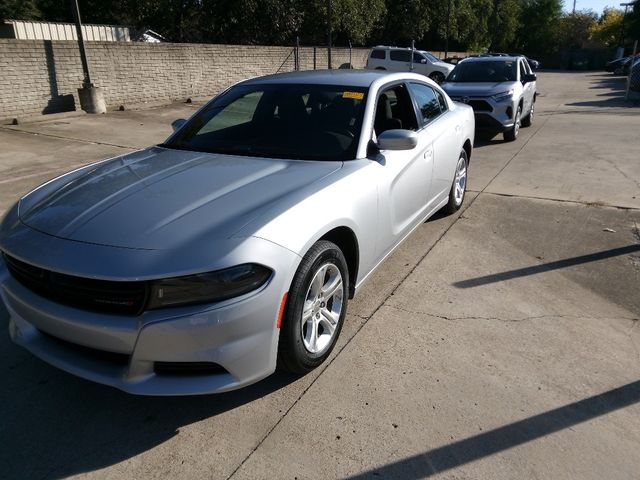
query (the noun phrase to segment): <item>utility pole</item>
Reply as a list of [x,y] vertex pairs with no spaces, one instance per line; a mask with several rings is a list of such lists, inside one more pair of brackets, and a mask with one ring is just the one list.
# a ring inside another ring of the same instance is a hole
[[573,7],[572,14],[575,14],[576,6],[576,0],[573,0]]
[[451,10],[452,0],[448,0],[447,17],[446,29],[445,36],[445,56],[444,54],[445,59],[448,58],[448,50],[449,34],[450,26],[451,14]]
[[81,109],[89,113],[95,113],[97,114],[106,112],[106,104],[101,90],[93,85],[91,78],[85,45],[81,19],[77,0],[70,0],[70,4],[75,24],[78,40],[79,50],[83,71],[83,79],[82,88],[78,89],[78,93]]
[[327,30],[328,30],[327,34],[328,56],[328,69],[332,69],[332,0],[327,0],[328,20],[327,26],[328,26]]

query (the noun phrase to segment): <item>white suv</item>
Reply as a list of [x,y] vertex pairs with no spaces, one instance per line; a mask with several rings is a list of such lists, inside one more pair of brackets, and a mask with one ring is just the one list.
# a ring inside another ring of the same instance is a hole
[[441,61],[429,52],[407,48],[383,46],[376,46],[371,51],[368,58],[366,68],[379,70],[402,71],[409,71],[411,68],[411,59],[413,54],[413,71],[427,76],[438,83],[441,83],[448,75],[453,70],[454,66]]

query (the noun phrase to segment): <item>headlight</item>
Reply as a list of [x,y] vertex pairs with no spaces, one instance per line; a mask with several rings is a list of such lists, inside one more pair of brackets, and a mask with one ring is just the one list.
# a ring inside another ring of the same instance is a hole
[[514,92],[513,90],[509,90],[509,91],[502,92],[492,96],[493,99],[497,102],[505,101],[506,100],[510,100],[512,97]]
[[206,303],[212,303],[243,295],[257,289],[266,283],[272,274],[271,270],[263,266],[255,264],[243,264],[237,266],[213,272],[165,279],[150,282],[150,296],[146,309],[153,309],[191,304]]

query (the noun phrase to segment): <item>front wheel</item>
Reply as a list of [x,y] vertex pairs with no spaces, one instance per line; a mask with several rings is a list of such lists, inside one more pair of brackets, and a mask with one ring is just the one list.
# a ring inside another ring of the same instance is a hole
[[521,123],[522,108],[519,105],[516,112],[515,120],[514,118],[514,124],[512,128],[504,132],[503,136],[505,141],[515,141],[518,136]]
[[466,191],[467,185],[468,159],[466,152],[462,149],[457,164],[453,182],[450,190],[448,203],[443,209],[445,213],[452,214],[459,210],[463,203]]
[[339,247],[332,242],[321,240],[314,244],[303,258],[296,273],[289,293],[281,328],[278,350],[278,368],[295,373],[307,373],[323,363],[331,352],[340,333],[347,309],[349,276],[345,258]]
[[430,78],[438,84],[440,84],[444,81],[445,77],[443,73],[439,72],[434,72],[430,74],[429,77]]

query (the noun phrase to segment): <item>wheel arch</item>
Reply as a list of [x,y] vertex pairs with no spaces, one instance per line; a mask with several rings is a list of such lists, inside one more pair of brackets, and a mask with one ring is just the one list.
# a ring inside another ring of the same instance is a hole
[[349,280],[348,291],[350,300],[354,296],[359,264],[359,246],[357,238],[354,232],[348,227],[344,226],[340,226],[332,229],[321,236],[318,240],[326,240],[335,243],[341,250],[346,260],[349,273]]
[[466,140],[463,145],[463,149],[465,152],[467,156],[467,162],[470,162],[471,158],[472,150],[472,145],[470,139],[466,139]]

